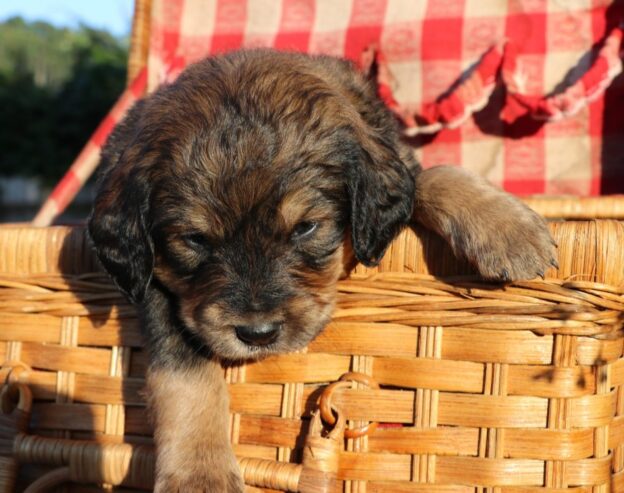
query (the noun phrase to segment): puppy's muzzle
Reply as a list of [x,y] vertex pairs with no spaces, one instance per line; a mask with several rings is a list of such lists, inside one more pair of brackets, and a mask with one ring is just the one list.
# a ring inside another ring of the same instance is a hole
[[270,344],[276,340],[282,327],[282,322],[272,322],[270,323],[263,323],[255,325],[245,325],[235,326],[235,331],[239,340],[249,345],[256,346],[262,346]]

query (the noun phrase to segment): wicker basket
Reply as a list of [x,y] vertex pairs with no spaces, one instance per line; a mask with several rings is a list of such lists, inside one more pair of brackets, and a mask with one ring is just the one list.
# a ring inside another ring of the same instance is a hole
[[[624,491],[624,370],[622,326],[624,305],[624,225],[614,221],[553,223],[553,233],[559,243],[560,269],[544,281],[519,282],[507,287],[484,284],[464,275],[468,268],[454,260],[440,240],[428,234],[405,232],[394,242],[377,272],[359,267],[350,279],[340,283],[340,302],[333,323],[304,351],[225,371],[231,394],[231,438],[251,491],[354,492],[609,492]],[[50,487],[72,481],[66,491],[101,491],[102,485],[120,492],[150,489],[153,473],[152,437],[141,394],[146,359],[133,310],[97,270],[81,229],[7,226],[0,228],[0,354],[4,381],[0,430],[0,492],[21,491],[37,477],[29,492],[57,491]],[[332,427],[318,417],[319,402],[338,411],[339,421]],[[372,423],[361,437],[343,439],[345,418],[347,431]],[[349,371],[354,382],[327,386]]]

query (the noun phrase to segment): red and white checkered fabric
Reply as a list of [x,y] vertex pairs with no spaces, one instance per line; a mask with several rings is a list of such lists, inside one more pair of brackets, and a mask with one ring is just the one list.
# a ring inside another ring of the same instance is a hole
[[[562,93],[587,71],[605,38],[624,21],[624,2],[602,0],[154,0],[148,78],[150,88],[175,77],[184,66],[205,56],[237,48],[261,46],[342,56],[361,63],[371,46],[384,56],[390,75],[392,93],[403,114],[427,114],[427,106],[445,94],[489,49],[507,40],[517,51],[514,68],[528,105],[538,103],[545,94]],[[425,167],[440,164],[457,164],[476,171],[511,192],[590,195],[624,191],[624,77],[616,77],[605,93],[590,94],[596,99],[587,105],[580,104],[575,115],[548,123],[510,107],[502,82],[492,86],[493,92],[486,104],[457,128],[444,128],[434,135],[412,138],[418,156]],[[595,84],[601,90],[610,82],[609,78]],[[504,111],[517,117],[504,119]],[[610,67],[611,77],[619,72]]]
[[[624,78],[621,74],[621,48],[624,18],[624,0],[153,0],[147,84],[150,90],[175,78],[186,65],[209,55],[243,47],[264,47],[335,55],[351,59],[367,70],[375,60],[381,95],[407,126],[406,131],[418,157],[425,167],[441,164],[454,164],[474,170],[507,190],[519,194],[559,194],[592,195],[624,192]],[[36,224],[47,225],[73,196],[69,192],[80,186],[72,177],[70,191],[65,178],[35,220]],[[93,167],[103,134],[99,131],[96,145],[87,144],[91,151],[80,155],[69,174],[84,179]],[[129,90],[105,125],[118,120],[134,94]]]

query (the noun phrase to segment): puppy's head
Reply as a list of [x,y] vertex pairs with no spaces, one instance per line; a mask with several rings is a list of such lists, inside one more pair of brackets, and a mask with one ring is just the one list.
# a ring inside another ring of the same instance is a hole
[[336,293],[335,284],[352,249],[343,246],[350,242],[356,258],[369,266],[377,262],[398,231],[410,220],[414,193],[413,179],[398,156],[392,122],[377,102],[369,104],[351,83],[365,85],[347,66],[337,62],[261,51],[241,53],[205,61],[188,69],[173,85],[163,88],[134,107],[108,141],[102,156],[103,175],[88,228],[101,263],[134,303],[142,303],[148,288],[164,291],[180,324],[213,353],[226,360],[239,360],[297,349],[308,343],[330,320]]

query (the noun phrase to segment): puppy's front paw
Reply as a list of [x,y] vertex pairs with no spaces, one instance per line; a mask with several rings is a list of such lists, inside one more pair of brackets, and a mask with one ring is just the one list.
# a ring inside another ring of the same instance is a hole
[[199,471],[195,474],[173,474],[158,478],[154,489],[154,493],[244,493],[244,484],[237,467],[237,470],[207,471]]
[[[230,449],[222,450],[215,449],[210,451],[209,456],[205,456],[202,462],[199,457],[188,457],[176,467],[168,467],[166,472],[161,470],[157,475],[154,493],[244,493],[244,484],[240,469],[234,456]],[[171,466],[173,461],[167,465]]]
[[418,195],[414,211],[414,219],[440,235],[449,242],[456,256],[466,259],[474,265],[482,276],[488,279],[505,281],[531,279],[543,275],[550,266],[557,267],[556,246],[543,219],[517,198],[496,188],[484,179],[459,167],[439,166],[420,172],[416,177]]
[[549,267],[558,267],[556,245],[543,218],[513,196],[497,191],[486,197],[482,197],[474,205],[474,210],[467,210],[462,224],[455,224],[452,229],[453,233],[452,245],[456,254],[467,258],[478,270],[481,275],[487,279],[505,281],[531,279],[543,276]]

